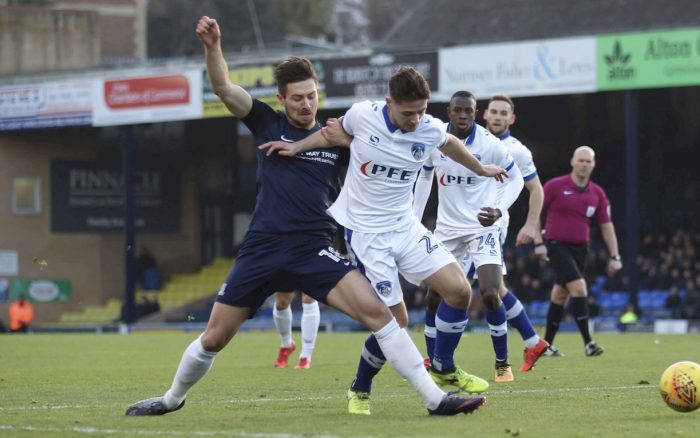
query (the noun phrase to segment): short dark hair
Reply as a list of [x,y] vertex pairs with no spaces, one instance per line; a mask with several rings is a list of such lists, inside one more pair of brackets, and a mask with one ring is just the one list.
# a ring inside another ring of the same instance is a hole
[[515,108],[512,99],[508,96],[504,94],[498,94],[493,96],[492,96],[490,100],[489,99],[489,104],[494,101],[501,101],[505,102],[509,104],[513,113],[515,112]]
[[452,95],[450,99],[450,104],[454,99],[459,97],[472,99],[476,102],[477,100],[473,94],[474,93],[472,93],[468,91],[457,91]]
[[287,58],[275,68],[274,74],[278,89],[279,94],[286,97],[287,85],[290,83],[301,82],[312,78],[318,84],[318,80],[313,65],[307,58],[294,56],[291,56]]
[[414,68],[409,66],[401,66],[394,72],[389,81],[389,90],[392,100],[396,102],[414,101],[424,99],[429,99],[431,94],[428,82],[421,73]]

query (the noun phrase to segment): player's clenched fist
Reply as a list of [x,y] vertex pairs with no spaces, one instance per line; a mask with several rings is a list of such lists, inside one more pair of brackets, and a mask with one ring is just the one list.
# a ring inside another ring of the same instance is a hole
[[220,29],[216,20],[206,16],[202,16],[197,23],[196,32],[197,36],[208,49],[219,42],[221,34]]

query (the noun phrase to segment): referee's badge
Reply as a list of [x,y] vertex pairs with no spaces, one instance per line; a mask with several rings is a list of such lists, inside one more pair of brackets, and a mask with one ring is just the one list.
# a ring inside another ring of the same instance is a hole
[[591,217],[595,214],[596,208],[595,206],[588,206],[587,209],[586,213],[586,217]]

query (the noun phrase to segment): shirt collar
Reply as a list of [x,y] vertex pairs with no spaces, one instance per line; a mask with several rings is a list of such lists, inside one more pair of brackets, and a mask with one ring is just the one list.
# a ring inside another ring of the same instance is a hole
[[[473,123],[468,135],[466,139],[463,140],[463,143],[467,145],[471,145],[473,142],[475,137],[476,129],[476,123]],[[451,130],[451,123],[448,122],[447,130],[448,134]]]
[[388,112],[388,105],[385,104],[382,110],[382,112],[388,130],[393,133],[397,130],[400,129],[394,125],[391,121]]

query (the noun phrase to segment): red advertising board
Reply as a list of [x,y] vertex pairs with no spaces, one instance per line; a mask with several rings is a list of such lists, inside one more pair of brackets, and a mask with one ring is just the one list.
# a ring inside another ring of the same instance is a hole
[[187,77],[183,75],[171,75],[169,76],[151,77],[130,79],[110,80],[104,82],[104,99],[107,106],[113,110],[188,104],[190,100],[190,87]]

